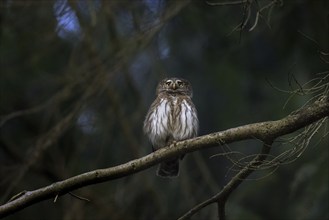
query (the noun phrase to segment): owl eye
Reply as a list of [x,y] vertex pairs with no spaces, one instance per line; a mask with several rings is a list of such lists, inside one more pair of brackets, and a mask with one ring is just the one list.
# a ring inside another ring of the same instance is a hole
[[165,85],[166,84],[168,86],[170,86],[172,82],[173,81],[170,80],[166,81]]
[[183,82],[179,80],[176,81],[176,82],[179,87],[182,87],[183,86]]

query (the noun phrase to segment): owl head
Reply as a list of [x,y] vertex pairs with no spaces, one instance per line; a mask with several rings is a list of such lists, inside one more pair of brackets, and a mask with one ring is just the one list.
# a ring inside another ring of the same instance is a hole
[[192,88],[191,84],[187,80],[180,78],[165,78],[158,84],[157,89],[157,95],[161,93],[165,93],[173,95],[186,95],[192,97]]

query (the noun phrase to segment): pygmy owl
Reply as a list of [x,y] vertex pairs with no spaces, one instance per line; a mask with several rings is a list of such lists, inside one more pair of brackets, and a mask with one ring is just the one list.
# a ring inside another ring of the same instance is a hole
[[[152,104],[146,116],[144,123],[144,132],[149,138],[153,146],[153,150],[157,150],[170,144],[174,141],[179,141],[191,138],[197,136],[198,125],[197,111],[191,99],[192,97],[192,89],[191,85],[187,80],[178,78],[166,78],[159,83],[156,90],[156,98]],[[157,171],[157,175],[163,177],[177,177],[179,173],[179,158],[175,157],[161,163]]]

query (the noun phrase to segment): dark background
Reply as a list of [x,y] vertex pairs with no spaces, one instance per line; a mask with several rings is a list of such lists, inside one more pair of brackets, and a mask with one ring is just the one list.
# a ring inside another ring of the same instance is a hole
[[[328,0],[288,0],[263,10],[255,28],[249,31],[254,24],[258,10],[272,1],[262,0],[252,1],[250,8],[250,17],[243,31],[233,29],[247,18],[246,4],[219,6],[213,6],[202,0],[193,0],[184,7],[185,1],[144,0],[134,1],[86,1],[82,0],[30,1],[2,0],[0,10],[0,117],[0,198],[2,204],[20,191],[36,189],[90,170],[114,166],[142,156],[151,152],[151,146],[142,130],[143,121],[147,110],[154,98],[156,85],[164,76],[176,76],[186,78],[192,83],[194,91],[193,99],[198,111],[201,135],[255,122],[281,119],[317,96],[313,93],[302,92],[298,94],[291,92],[311,85],[310,80],[328,75],[328,66],[320,52],[328,50]],[[246,156],[258,153],[261,146],[260,140],[242,142],[192,153],[187,155],[182,162],[180,176],[176,179],[161,179],[155,175],[155,167],[121,179],[86,187],[74,192],[78,195],[90,199],[88,203],[67,195],[58,198],[56,202],[47,200],[27,208],[6,219],[175,219],[197,204],[212,196],[222,188],[237,171],[227,156],[213,156],[228,151],[239,151]],[[294,155],[286,163],[274,168],[255,173],[236,190],[228,201],[227,212],[228,219],[282,220],[299,219],[328,219],[328,143],[327,128],[322,128],[299,157]],[[215,204],[200,211],[193,219],[216,219],[217,212]],[[295,145],[277,142],[272,153],[278,155]]]

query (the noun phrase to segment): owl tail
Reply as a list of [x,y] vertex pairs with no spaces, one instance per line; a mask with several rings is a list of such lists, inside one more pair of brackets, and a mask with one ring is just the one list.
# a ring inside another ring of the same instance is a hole
[[157,171],[157,175],[161,177],[168,178],[177,177],[179,173],[179,159],[175,158],[175,159],[170,160],[160,163],[160,164]]

